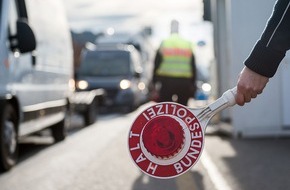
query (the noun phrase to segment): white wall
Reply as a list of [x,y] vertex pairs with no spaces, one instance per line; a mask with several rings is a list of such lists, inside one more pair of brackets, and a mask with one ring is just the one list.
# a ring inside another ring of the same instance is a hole
[[282,95],[281,99],[282,103],[282,109],[283,115],[282,122],[283,126],[285,129],[290,128],[290,52],[288,51],[286,56],[283,61],[283,62],[280,67],[282,80],[281,85],[282,83]]
[[[275,77],[271,79],[263,93],[250,103],[243,107],[235,106],[231,111],[233,125],[235,134],[241,134],[245,136],[260,135],[274,135],[287,134],[289,131],[283,131],[283,126],[290,123],[290,103],[289,99],[290,95],[290,69],[289,60],[285,59],[281,65]],[[229,18],[228,25],[229,29],[228,40],[229,40],[228,47],[230,71],[230,77],[231,86],[235,85],[240,71],[244,67],[243,62],[247,57],[256,41],[259,37],[263,30],[267,20],[271,14],[275,0],[243,0],[241,1],[230,1],[228,6]],[[286,67],[288,68],[288,73],[284,72]],[[289,106],[285,106],[286,103]]]

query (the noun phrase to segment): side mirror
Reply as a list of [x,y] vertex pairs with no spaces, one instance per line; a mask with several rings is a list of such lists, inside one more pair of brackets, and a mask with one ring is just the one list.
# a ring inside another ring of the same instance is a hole
[[22,53],[30,52],[36,49],[36,41],[35,36],[31,28],[25,19],[20,19],[22,20],[18,20],[16,24],[17,24],[17,34],[14,36],[12,36],[10,37],[11,47],[12,50],[16,50],[16,49]]

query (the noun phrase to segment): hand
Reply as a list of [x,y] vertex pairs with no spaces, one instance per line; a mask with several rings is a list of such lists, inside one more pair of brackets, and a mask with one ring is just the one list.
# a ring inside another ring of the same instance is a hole
[[241,106],[243,106],[245,103],[250,102],[252,98],[256,98],[258,94],[261,94],[262,92],[269,80],[270,79],[257,73],[253,71],[246,67],[244,67],[239,76],[239,78],[237,84],[237,88],[236,103]]

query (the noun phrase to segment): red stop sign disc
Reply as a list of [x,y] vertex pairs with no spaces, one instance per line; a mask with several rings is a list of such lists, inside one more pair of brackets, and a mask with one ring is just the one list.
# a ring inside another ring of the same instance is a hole
[[200,156],[203,147],[204,137],[201,125],[193,113],[185,106],[175,103],[169,103],[165,102],[154,105],[148,108],[141,113],[138,116],[133,123],[129,132],[129,137],[128,142],[130,155],[133,161],[141,171],[153,177],[165,179],[172,178],[180,175],[189,170],[197,161]]

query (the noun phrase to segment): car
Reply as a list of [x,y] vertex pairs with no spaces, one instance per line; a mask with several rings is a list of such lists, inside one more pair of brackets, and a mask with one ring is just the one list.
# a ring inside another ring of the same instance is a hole
[[17,162],[19,143],[19,139],[50,127],[55,143],[64,140],[66,135],[66,117],[68,113],[69,105],[69,98],[71,91],[71,80],[73,76],[73,53],[71,37],[64,7],[60,0],[32,0],[26,1],[20,0],[16,1],[2,0],[0,2],[0,63],[0,170],[5,171],[11,169]]
[[102,46],[104,45],[125,44],[132,45],[137,49],[141,56],[141,61],[143,69],[143,79],[147,86],[149,86],[152,81],[154,64],[155,49],[154,48],[150,38],[151,32],[146,28],[140,31],[116,31],[112,28],[109,28],[107,33],[102,34],[97,36],[95,43]]
[[141,63],[141,58],[139,53],[134,46],[125,44],[115,44],[113,45],[94,45],[90,48],[85,48],[82,53],[80,66],[76,73],[76,85],[78,90],[91,90],[100,88],[105,90],[106,96],[104,105],[108,107],[114,107],[123,108],[127,111],[132,111],[146,101],[148,94],[148,88],[144,82],[143,71]]

